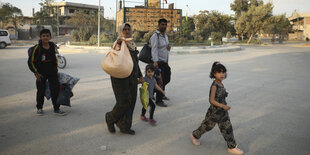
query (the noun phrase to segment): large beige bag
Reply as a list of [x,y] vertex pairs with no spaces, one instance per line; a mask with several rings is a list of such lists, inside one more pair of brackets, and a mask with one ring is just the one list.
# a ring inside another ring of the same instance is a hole
[[106,55],[102,62],[101,66],[102,68],[105,72],[113,77],[118,78],[124,78],[128,77],[131,73],[133,69],[133,62],[130,53],[129,49],[128,49],[126,44],[125,41],[122,41],[120,49],[115,41],[113,47],[110,52]]

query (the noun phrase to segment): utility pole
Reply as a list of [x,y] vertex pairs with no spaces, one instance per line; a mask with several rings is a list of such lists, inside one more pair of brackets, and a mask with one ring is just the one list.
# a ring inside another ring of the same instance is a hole
[[115,26],[114,37],[116,37],[117,29],[117,12],[118,8],[117,10],[118,6],[118,0],[116,0],[116,4],[115,13]]
[[100,14],[101,16],[100,7],[101,7],[100,4],[100,0],[99,0],[98,13],[98,47],[100,47]]
[[59,8],[57,3],[56,5],[56,9],[57,19],[57,36],[59,36],[59,10],[58,12]]

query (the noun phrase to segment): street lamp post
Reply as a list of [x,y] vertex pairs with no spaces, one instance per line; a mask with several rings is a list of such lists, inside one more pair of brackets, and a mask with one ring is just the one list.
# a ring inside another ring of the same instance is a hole
[[189,11],[189,15],[187,16],[190,16],[190,9],[188,5],[186,5]]
[[98,13],[98,47],[100,47],[100,14],[101,16],[100,7],[101,7],[100,4],[100,0],[99,0]]

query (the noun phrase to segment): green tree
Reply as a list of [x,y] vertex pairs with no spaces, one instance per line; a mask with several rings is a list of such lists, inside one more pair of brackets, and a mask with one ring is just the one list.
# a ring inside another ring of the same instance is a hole
[[[185,37],[188,39],[193,39],[193,35],[192,37],[191,32],[193,32],[195,29],[194,18],[190,17],[187,17],[187,20],[182,20],[182,33],[184,36]],[[185,19],[185,17],[181,18],[184,19]]]
[[23,22],[22,19],[22,15],[23,17],[22,11],[18,8],[14,6],[9,3],[4,3],[6,4],[1,5],[0,12],[0,20],[2,24],[1,28],[3,29],[5,25],[11,22],[14,26],[14,30],[16,31],[18,26],[18,23]]
[[45,0],[39,4],[41,7],[40,11],[36,12],[34,15],[33,21],[36,26],[40,29],[42,26],[43,25],[51,25],[53,29],[53,31],[55,31],[57,26],[57,22],[56,17],[52,17],[49,15],[50,11],[50,7],[52,2],[54,2],[54,0]]
[[275,38],[275,35],[278,35],[279,37],[279,43],[282,43],[284,36],[287,36],[291,29],[291,25],[289,21],[286,17],[285,14],[281,14],[283,15],[273,16],[265,23],[264,32],[270,34],[274,35],[273,36],[272,40],[276,39]]
[[234,2],[230,4],[231,10],[233,10],[235,13],[236,17],[239,17],[240,16],[242,12],[246,12],[248,11],[249,3],[248,5],[248,0],[234,0]]
[[[88,41],[93,34],[97,34],[98,28],[98,20],[97,13],[76,12],[75,12],[73,16],[70,19],[66,20],[67,23],[72,26],[76,28],[77,28],[78,36],[78,41]],[[108,20],[101,17],[100,24],[101,29],[102,29],[107,32],[113,30],[113,21]],[[72,34],[72,37],[77,37]]]
[[264,0],[249,0],[249,6],[259,6],[264,4],[263,1]]
[[254,6],[256,5],[251,6],[247,12],[242,12],[241,15],[236,22],[235,27],[236,30],[239,35],[244,35],[242,34],[247,33],[249,36],[248,44],[249,43],[252,41],[254,35],[264,29],[265,22],[267,22],[272,15],[273,5],[270,3],[268,3],[264,5]]
[[263,0],[234,0],[234,2],[230,4],[231,10],[235,12],[235,15],[237,18],[240,17],[242,12],[247,12],[251,6],[256,6],[263,5]]
[[[233,21],[232,23],[233,18],[230,16],[222,14],[217,11],[210,11],[212,12],[206,11],[200,11],[200,14],[195,16],[194,15],[195,31],[204,39],[208,39],[210,36],[212,32],[218,32],[214,34],[216,34],[216,38],[223,37],[226,33],[232,29],[233,29]],[[196,37],[198,37],[197,35],[196,33]]]

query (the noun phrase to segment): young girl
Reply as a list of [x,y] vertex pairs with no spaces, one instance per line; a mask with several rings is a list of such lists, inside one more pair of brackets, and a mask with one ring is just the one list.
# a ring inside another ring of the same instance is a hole
[[156,125],[156,121],[153,119],[153,115],[155,110],[155,105],[153,101],[152,102],[154,88],[161,92],[161,93],[165,95],[165,93],[158,85],[154,77],[155,67],[152,65],[147,65],[146,68],[146,76],[144,77],[144,81],[148,83],[149,101],[149,106],[151,107],[150,112],[150,121],[149,119],[145,117],[146,110],[143,107],[142,109],[141,120],[145,121],[149,121],[151,125]]
[[222,82],[227,76],[225,66],[223,65],[219,62],[214,62],[210,73],[210,77],[211,79],[215,79],[212,84],[210,89],[209,98],[210,106],[208,110],[204,120],[202,122],[199,128],[194,131],[190,134],[190,138],[191,138],[193,144],[198,146],[200,143],[198,139],[206,132],[211,130],[217,123],[218,125],[220,130],[224,138],[227,143],[228,148],[228,152],[235,154],[243,154],[242,150],[238,148],[234,138],[232,125],[231,124],[229,116],[228,111],[230,108],[227,104],[225,98],[226,98],[228,94],[226,91]]

